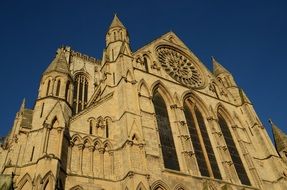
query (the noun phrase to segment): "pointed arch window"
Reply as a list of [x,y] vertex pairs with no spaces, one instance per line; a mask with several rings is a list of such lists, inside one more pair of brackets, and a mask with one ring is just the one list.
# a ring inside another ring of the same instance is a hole
[[68,100],[69,90],[70,85],[70,81],[67,81],[66,85],[65,94],[65,100],[69,101]]
[[60,92],[61,81],[59,80],[58,79],[56,90],[56,96],[59,96]]
[[106,138],[109,138],[109,123],[107,119],[106,121],[106,128],[105,132],[106,134]]
[[165,168],[176,170],[179,170],[179,165],[176,151],[174,141],[170,124],[166,105],[164,100],[157,90],[152,99],[152,101],[154,106],[156,118],[158,129],[160,140],[164,165]]
[[143,63],[145,68],[145,71],[149,72],[148,67],[148,59],[145,55],[144,58],[142,59],[144,59]]
[[237,149],[234,141],[231,134],[230,130],[226,121],[221,115],[218,115],[218,122],[222,133],[226,143],[228,149],[233,163],[238,176],[242,184],[248,185],[252,185],[251,184],[248,177]]
[[89,129],[89,134],[93,134],[93,121],[91,119],[90,121],[89,124],[90,122]]
[[83,74],[78,74],[80,75],[76,75],[74,84],[75,88],[74,86],[73,105],[73,110],[74,114],[81,112],[86,106],[88,97],[88,81],[87,77]]
[[48,80],[46,92],[46,96],[50,95],[49,94],[50,86],[51,81],[49,80]]
[[193,146],[199,169],[202,176],[206,176],[208,177],[213,176],[213,177],[218,179],[222,179],[218,165],[210,140],[206,127],[204,119],[201,113],[197,107],[193,105],[193,106],[190,105],[185,102],[184,105],[184,113],[186,120],[190,136]]

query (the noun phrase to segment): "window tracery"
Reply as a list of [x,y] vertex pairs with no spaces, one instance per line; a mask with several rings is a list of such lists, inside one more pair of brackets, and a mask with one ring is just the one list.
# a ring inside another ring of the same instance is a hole
[[178,170],[180,169],[176,152],[174,141],[170,124],[166,105],[164,100],[161,96],[158,91],[156,91],[152,99],[152,101],[154,106],[156,118],[160,140],[162,152],[162,154],[164,162],[164,167],[169,169]]
[[219,125],[224,138],[231,157],[233,163],[238,176],[242,184],[248,185],[252,185],[251,184],[247,175],[246,171],[244,167],[238,151],[235,144],[234,140],[232,137],[230,130],[226,121],[221,115],[218,115],[218,123]]
[[199,69],[194,62],[185,55],[178,50],[175,49],[167,46],[159,46],[156,51],[158,58],[158,59],[162,66],[169,75],[178,82],[190,88],[198,88],[202,87],[204,83],[202,77],[202,75]]
[[74,91],[73,110],[74,114],[81,112],[86,106],[87,102],[88,94],[88,81],[87,77],[83,74],[77,74],[75,78]]
[[210,140],[206,127],[206,125],[203,117],[201,113],[198,108],[194,105],[190,107],[186,101],[184,104],[184,112],[187,123],[189,134],[190,132],[190,137],[193,145],[195,154],[201,175],[209,177],[209,176],[213,176],[213,177],[218,179],[222,179],[218,165]]

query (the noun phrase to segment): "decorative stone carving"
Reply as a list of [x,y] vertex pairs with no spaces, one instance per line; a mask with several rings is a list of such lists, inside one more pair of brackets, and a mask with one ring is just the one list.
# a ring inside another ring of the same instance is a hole
[[167,46],[159,46],[156,51],[158,58],[158,59],[161,64],[161,65],[170,76],[177,81],[182,84],[190,88],[198,88],[202,87],[204,83],[203,82],[202,75],[198,67],[194,64],[192,60],[178,50],[175,49]]

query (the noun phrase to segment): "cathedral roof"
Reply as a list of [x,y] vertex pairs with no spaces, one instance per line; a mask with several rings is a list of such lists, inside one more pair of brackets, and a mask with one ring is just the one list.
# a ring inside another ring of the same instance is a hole
[[213,74],[216,76],[220,75],[218,74],[226,73],[230,74],[231,73],[220,64],[219,63],[213,56],[212,58],[213,70]]
[[283,150],[283,149],[287,147],[287,135],[281,130],[270,120],[269,119],[270,125],[271,123],[273,135],[276,149],[279,152]]
[[125,27],[119,19],[116,14],[115,14],[112,22],[109,28],[119,27],[124,28],[125,28]]
[[67,74],[70,74],[69,68],[68,67],[68,63],[66,59],[65,55],[63,51],[59,50],[57,53],[55,58],[54,59],[48,67],[44,73],[45,74],[50,72],[55,71]]

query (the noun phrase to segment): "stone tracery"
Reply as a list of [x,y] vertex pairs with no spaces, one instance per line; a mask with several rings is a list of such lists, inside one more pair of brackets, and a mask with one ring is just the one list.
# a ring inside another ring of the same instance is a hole
[[162,66],[169,75],[177,81],[181,83],[190,88],[199,88],[203,86],[203,82],[201,73],[199,69],[189,58],[179,51],[169,47],[165,46],[159,46],[156,51],[158,58],[158,59]]

